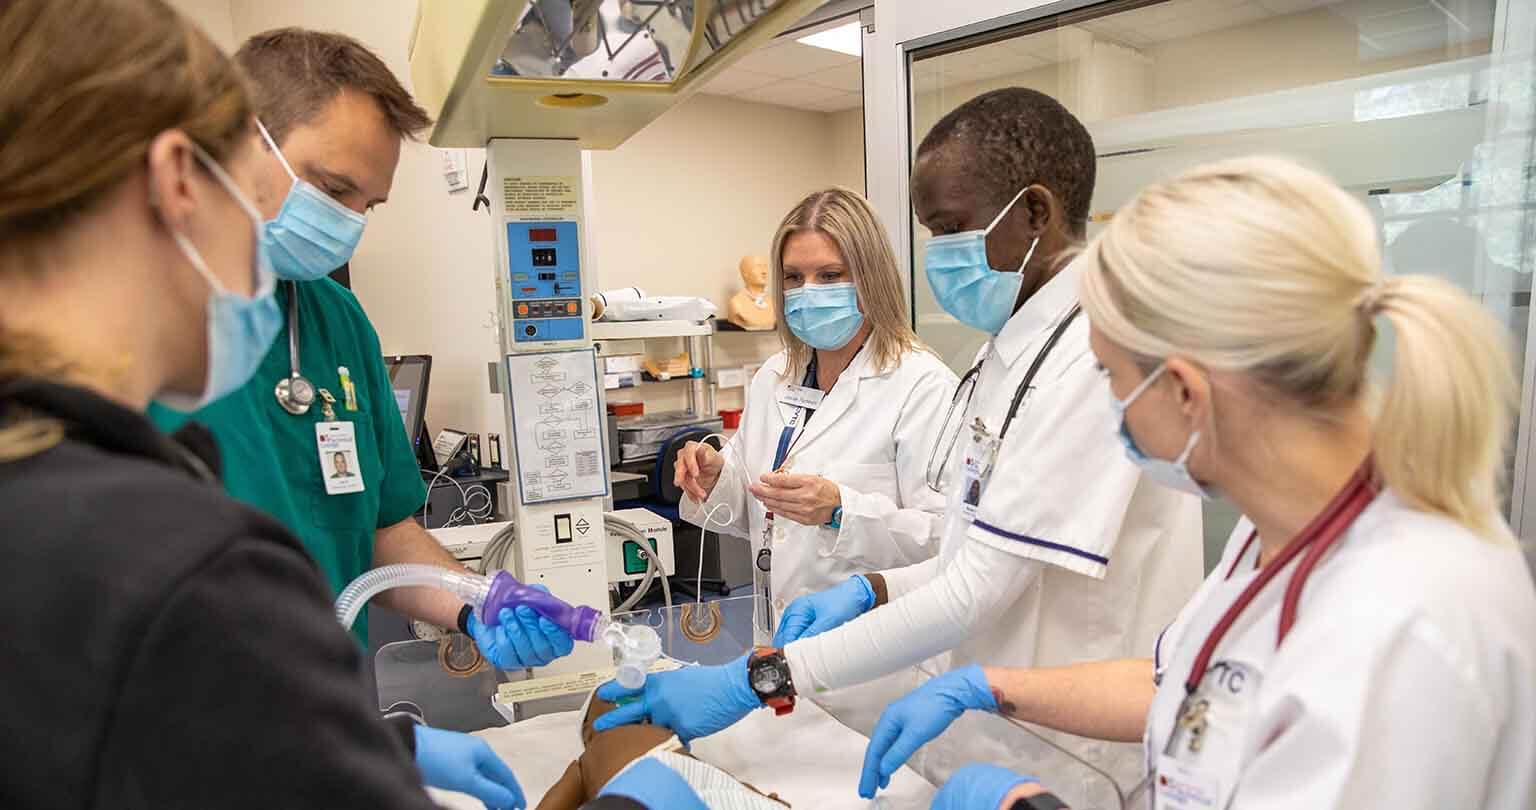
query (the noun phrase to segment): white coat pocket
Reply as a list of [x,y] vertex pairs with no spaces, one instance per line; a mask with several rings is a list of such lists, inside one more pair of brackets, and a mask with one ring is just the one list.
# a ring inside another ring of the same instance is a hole
[[[882,548],[888,544],[883,527],[882,517],[890,507],[900,507],[902,499],[894,467],[890,463],[837,465],[832,473],[824,476],[839,485],[844,499],[841,529],[822,528],[818,533],[820,556],[844,559],[858,567],[873,570],[889,566],[892,549]],[[880,529],[871,534],[872,526],[867,525],[872,519]]]

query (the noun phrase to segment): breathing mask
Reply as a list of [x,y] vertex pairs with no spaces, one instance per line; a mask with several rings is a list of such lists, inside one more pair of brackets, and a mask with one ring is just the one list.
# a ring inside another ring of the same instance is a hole
[[292,184],[276,217],[264,225],[264,240],[272,258],[273,269],[280,278],[295,281],[312,281],[325,277],[349,261],[362,236],[366,218],[342,205],[322,190],[298,176],[264,126],[257,120],[258,129],[291,178]]

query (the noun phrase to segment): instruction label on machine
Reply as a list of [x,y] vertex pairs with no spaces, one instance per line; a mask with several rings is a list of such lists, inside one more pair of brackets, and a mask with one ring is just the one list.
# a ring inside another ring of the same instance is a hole
[[588,348],[508,355],[507,360],[513,414],[516,467],[523,504],[531,504],[608,495],[607,465],[603,456],[603,429],[599,413],[595,349]]
[[524,176],[503,178],[504,211],[506,215],[521,218],[576,218],[579,214],[579,177],[565,176]]

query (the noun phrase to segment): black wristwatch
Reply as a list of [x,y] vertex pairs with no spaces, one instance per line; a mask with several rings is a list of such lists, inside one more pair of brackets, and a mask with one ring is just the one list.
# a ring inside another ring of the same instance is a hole
[[1052,793],[1044,792],[1030,797],[1019,799],[1014,802],[1009,810],[1067,810],[1068,806]]
[[749,685],[764,704],[774,709],[776,716],[788,714],[794,709],[796,694],[787,661],[781,649],[764,647],[755,648],[747,663]]

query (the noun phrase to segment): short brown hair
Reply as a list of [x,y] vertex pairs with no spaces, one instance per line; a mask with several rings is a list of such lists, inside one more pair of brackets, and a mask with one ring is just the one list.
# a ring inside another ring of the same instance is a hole
[[235,59],[251,79],[257,115],[279,145],[294,128],[312,121],[343,89],[367,94],[375,100],[392,128],[404,139],[414,139],[433,122],[429,114],[419,106],[382,60],[362,43],[342,34],[289,27],[271,30],[251,36],[236,52]]

